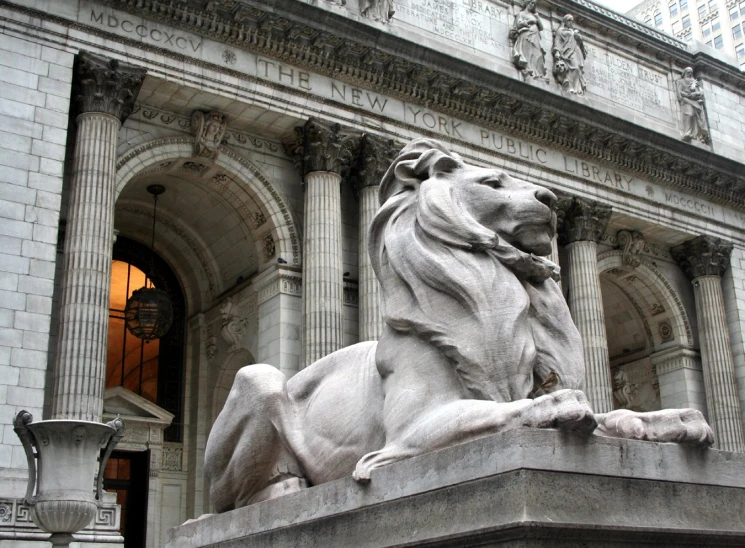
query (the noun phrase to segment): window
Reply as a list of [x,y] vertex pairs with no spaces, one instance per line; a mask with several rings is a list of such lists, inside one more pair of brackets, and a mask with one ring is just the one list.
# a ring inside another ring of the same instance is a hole
[[680,0],[679,4],[680,6],[680,11],[683,12],[687,11],[688,9],[688,0]]
[[715,49],[722,49],[723,47],[723,39],[721,34],[718,35],[714,37],[714,45]]
[[672,25],[672,30],[673,34],[677,35],[681,30],[681,22],[679,21],[674,21]]
[[652,18],[649,18],[644,21],[645,24],[651,26],[652,24]]
[[705,45],[710,46],[708,47],[713,47],[713,42],[710,40],[706,42]]
[[730,19],[732,20],[736,20],[738,19],[740,15],[739,11],[737,7],[730,9]]
[[663,23],[661,12],[658,12],[654,14],[654,18],[655,26],[660,27],[664,24]]
[[704,17],[707,13],[708,9],[706,4],[702,4],[698,6],[698,14],[700,19]]
[[675,0],[669,3],[669,9],[671,18],[675,18],[678,14],[679,12],[677,0]]
[[719,19],[716,19],[712,21],[712,31],[715,32],[719,31],[721,28],[721,23],[717,20]]
[[738,59],[745,57],[745,45],[741,44],[740,44],[736,46],[736,55]]
[[[114,246],[111,274],[111,283],[105,388],[123,386],[175,415],[173,422],[164,432],[166,441],[181,441],[183,374],[183,341],[185,304],[178,280],[165,262],[158,255],[153,256],[148,248],[119,235]],[[165,290],[172,302],[174,315],[172,327],[162,338],[145,343],[126,330],[124,319],[124,310],[126,302],[133,292],[147,284]],[[152,279],[148,279],[144,271],[152,272]]]
[[738,24],[732,27],[733,38],[738,41],[742,36],[742,31],[741,26]]
[[690,16],[687,15],[682,18],[682,25],[683,29],[686,29],[691,27],[691,23]]

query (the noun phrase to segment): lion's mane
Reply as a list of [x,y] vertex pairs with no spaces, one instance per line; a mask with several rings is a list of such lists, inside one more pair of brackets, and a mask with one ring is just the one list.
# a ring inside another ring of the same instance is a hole
[[[527,322],[528,308],[540,307],[534,286],[558,277],[558,267],[545,259],[523,252],[504,241],[495,233],[477,222],[465,208],[454,202],[451,190],[457,183],[453,173],[464,165],[461,158],[436,141],[420,138],[404,148],[384,176],[380,189],[380,208],[370,228],[371,261],[381,286],[381,312],[386,323],[398,332],[412,334],[435,346],[453,362],[465,387],[477,398],[504,401],[526,396],[540,378],[522,378],[518,394],[495,393],[487,387],[499,384],[488,381],[512,368],[500,368],[500,361],[514,359],[514,353],[505,350],[505,343],[519,345],[510,339],[526,332],[510,326]],[[512,288],[517,305],[505,311],[505,292]]]

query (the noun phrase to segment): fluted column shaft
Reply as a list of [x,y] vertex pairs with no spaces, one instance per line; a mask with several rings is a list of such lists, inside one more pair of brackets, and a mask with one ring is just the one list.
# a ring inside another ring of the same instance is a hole
[[594,411],[600,413],[613,411],[612,383],[610,377],[610,366],[600,281],[597,264],[597,245],[607,226],[611,213],[611,207],[595,201],[575,197],[563,196],[559,198],[558,227],[559,242],[565,245],[568,254],[567,261],[568,274],[562,278],[568,285],[568,303],[571,314],[581,336],[585,363],[585,392]]
[[569,292],[568,303],[572,317],[580,333],[583,343],[586,370],[585,383],[585,392],[594,411],[600,413],[613,411],[613,403],[607,338],[599,276],[597,265],[597,244],[593,241],[577,241],[567,245],[569,268],[568,278]]
[[369,234],[370,226],[379,206],[377,186],[368,186],[361,189],[359,195],[360,206],[359,223],[359,336],[360,341],[378,340],[382,331],[383,322],[380,310],[379,297],[379,283],[372,267],[369,251]]
[[716,435],[717,447],[722,450],[745,452],[745,444],[734,370],[734,362],[731,347],[720,277],[711,275],[694,278],[693,284],[702,360],[704,371],[704,383],[707,401],[709,421]]
[[61,291],[60,324],[55,375],[54,418],[100,421],[102,414],[108,328],[108,316],[113,237],[113,220],[117,134],[121,124],[116,117],[101,113],[87,113],[79,116],[63,261],[63,277]]
[[304,301],[304,361],[308,365],[343,346],[343,281],[340,190],[341,176],[335,173],[315,171],[305,176],[305,199],[304,214],[305,222],[303,283]]
[[714,430],[717,448],[732,451],[745,452],[745,442],[739,402],[737,394],[734,364],[722,289],[721,278],[729,265],[733,245],[718,238],[702,235],[677,246],[671,249],[672,256],[680,265],[693,284],[704,380],[709,422]]
[[76,66],[73,97],[79,102],[76,139],[64,247],[57,351],[56,355],[53,418],[98,421],[102,418],[107,349],[109,300],[113,239],[117,134],[122,123],[130,112],[145,75],[145,70],[82,51]]

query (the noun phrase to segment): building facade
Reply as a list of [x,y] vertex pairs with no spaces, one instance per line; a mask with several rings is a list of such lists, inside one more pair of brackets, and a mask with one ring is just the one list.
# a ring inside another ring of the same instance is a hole
[[[22,408],[41,418],[124,419],[127,431],[106,471],[107,500],[80,542],[115,544],[161,546],[167,529],[211,510],[202,461],[206,440],[239,368],[254,363],[269,363],[290,377],[321,356],[347,345],[376,338],[381,329],[376,284],[367,253],[367,229],[377,208],[377,183],[403,144],[419,136],[442,140],[464,159],[552,189],[560,196],[561,220],[553,258],[562,268],[562,288],[584,341],[588,395],[595,410],[691,407],[706,413],[721,449],[745,452],[745,75],[727,59],[583,0],[542,0],[525,4],[496,0],[275,0],[0,0],[0,396],[0,546],[44,541],[22,501],[28,476],[25,454],[13,430],[13,418]],[[125,329],[124,308],[133,291],[148,284],[166,291],[174,309],[172,326],[164,337],[146,344]],[[150,185],[165,187],[154,207]],[[723,26],[734,3],[719,12]]]
[[745,71],[745,2],[738,0],[667,0],[645,0],[629,11],[627,15],[674,36],[686,42],[698,41],[728,56],[735,58],[740,69]]

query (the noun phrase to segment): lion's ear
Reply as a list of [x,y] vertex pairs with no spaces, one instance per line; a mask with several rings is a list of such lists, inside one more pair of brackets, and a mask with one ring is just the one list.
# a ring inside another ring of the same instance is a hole
[[441,154],[431,166],[429,175],[431,177],[439,173],[451,173],[460,168],[463,167],[463,163],[459,160],[451,156],[448,156]]

